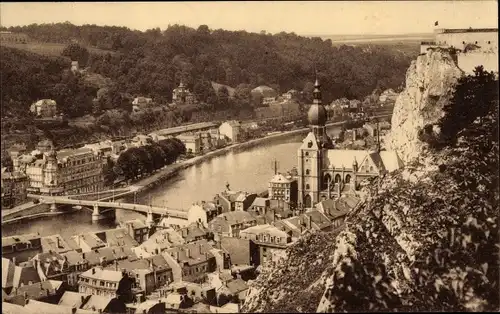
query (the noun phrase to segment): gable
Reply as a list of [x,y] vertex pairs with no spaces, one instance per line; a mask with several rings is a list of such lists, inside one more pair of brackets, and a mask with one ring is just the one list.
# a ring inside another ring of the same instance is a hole
[[302,142],[302,145],[300,146],[300,150],[319,150],[319,147],[317,143],[317,140],[313,132],[309,132]]

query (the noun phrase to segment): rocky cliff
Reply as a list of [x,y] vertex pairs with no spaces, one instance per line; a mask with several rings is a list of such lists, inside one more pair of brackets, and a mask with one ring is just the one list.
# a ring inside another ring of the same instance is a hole
[[498,191],[498,101],[485,117],[460,130],[458,143],[441,150],[428,150],[417,138],[418,131],[424,124],[437,122],[444,113],[442,109],[453,93],[453,86],[462,73],[454,64],[450,55],[442,51],[432,51],[411,64],[407,74],[407,87],[397,101],[391,141],[391,145],[402,153],[406,161],[406,168],[387,175],[371,184],[367,189],[370,196],[358,210],[349,214],[343,230],[325,235],[317,234],[309,235],[290,248],[285,259],[261,275],[251,286],[251,293],[242,310],[249,312],[298,312],[315,311],[320,312],[357,311],[464,311],[499,310],[499,296]]
[[427,124],[433,124],[437,122],[443,114],[443,106],[449,101],[453,94],[454,88],[459,78],[463,75],[463,71],[459,69],[453,56],[445,50],[438,49],[434,50],[430,50],[424,55],[419,56],[416,60],[411,63],[406,75],[406,88],[401,92],[396,100],[392,118],[392,131],[385,140],[389,149],[398,151],[403,161],[408,162],[420,156],[424,148],[422,144],[418,139],[418,132]]

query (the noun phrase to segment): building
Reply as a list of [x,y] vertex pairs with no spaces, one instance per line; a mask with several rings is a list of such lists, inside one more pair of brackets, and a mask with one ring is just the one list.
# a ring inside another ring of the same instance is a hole
[[27,190],[29,186],[29,180],[27,176],[23,172],[17,171],[11,172],[1,172],[1,186],[2,208],[9,208],[25,203],[27,200]]
[[226,190],[221,193],[214,196],[214,202],[217,206],[222,208],[222,212],[237,211],[246,211],[250,207],[257,195],[253,193],[249,193],[240,191],[236,191]]
[[444,48],[452,48],[457,49],[456,60],[458,67],[468,74],[473,73],[474,68],[482,64],[485,70],[490,71],[498,72],[498,28],[487,28],[477,29],[469,28],[467,29],[436,29],[434,32],[435,40],[428,42],[422,42],[420,48],[422,54],[428,52],[426,51],[437,47]]
[[[104,157],[109,157],[114,154],[118,153],[113,145],[113,142],[109,140],[105,140],[107,141],[102,141],[97,143],[87,144],[86,144],[82,147],[91,149],[95,154],[99,154],[103,156]],[[103,158],[103,162],[107,159]]]
[[[21,306],[25,306],[30,303],[38,301],[42,302],[57,303],[61,297],[64,293],[67,287],[65,283],[61,281],[51,280],[23,285],[15,289],[10,293],[6,299],[6,302],[16,304]],[[39,311],[42,309],[36,309],[37,313],[44,313]]]
[[248,228],[257,224],[256,218],[251,214],[247,212],[243,211],[235,211],[233,212],[227,212],[220,215],[211,221],[209,223],[209,229],[214,233],[214,237],[217,242],[221,237],[238,237],[241,230]]
[[132,260],[128,259],[116,261],[112,264],[108,265],[105,269],[112,270],[119,270],[127,272],[129,277],[135,279],[133,287],[137,292],[146,296],[149,295],[159,288],[173,282],[173,277],[172,270],[162,255],[157,255],[144,259],[140,259]]
[[114,229],[103,230],[105,231],[96,232],[95,234],[99,239],[105,243],[107,247],[122,247],[120,246],[129,247],[134,247],[140,244],[134,239],[133,235],[129,235],[129,230],[125,228],[112,228]]
[[210,131],[219,127],[219,124],[218,124],[214,122],[200,122],[202,123],[197,123],[193,124],[183,125],[171,128],[159,130],[155,132],[158,136],[172,137],[180,134],[192,132]]
[[138,106],[138,107],[142,108],[152,104],[153,102],[152,98],[142,97],[141,96],[134,98],[134,100],[132,101],[132,105]]
[[139,134],[132,138],[130,141],[131,146],[136,147],[141,147],[152,144],[154,142],[152,137],[145,135]]
[[359,184],[366,179],[376,177],[383,173],[391,172],[402,167],[402,162],[395,151],[379,151],[345,150],[334,149],[331,139],[327,136],[325,124],[327,117],[326,111],[321,102],[321,93],[319,83],[316,79],[314,93],[314,102],[308,112],[308,119],[311,130],[298,150],[298,204],[305,208],[311,208],[323,199],[328,199],[345,194],[355,194],[359,189]]
[[[79,293],[115,298],[119,292],[119,286],[124,280],[126,281],[130,280],[127,273],[115,270],[109,270],[99,266],[96,266],[83,273],[79,277]],[[131,288],[133,283],[131,281],[126,293],[132,294]]]
[[71,240],[75,242],[81,250],[83,252],[89,252],[97,250],[97,249],[106,247],[106,243],[102,240],[95,234],[91,232],[89,233],[88,233],[77,235],[71,237]]
[[76,149],[66,149],[58,151],[57,153],[53,150],[43,153],[42,159],[37,159],[30,164],[26,166],[26,173],[30,180],[30,186],[28,190],[30,193],[45,194],[78,194],[83,193],[96,192],[103,189],[104,180],[102,155],[95,153],[92,149],[83,147]]
[[192,104],[196,103],[196,98],[194,94],[189,90],[185,84],[181,81],[178,87],[173,90],[172,97],[173,102],[177,104]]
[[42,99],[32,104],[30,108],[30,112],[31,112],[39,118],[52,118],[57,115],[57,106],[56,101],[49,99]]
[[240,138],[241,126],[240,122],[233,120],[229,121],[227,121],[221,124],[219,128],[219,130],[220,134],[225,136],[229,139],[230,139],[232,143],[234,143],[238,142]]
[[299,92],[297,90],[293,89],[290,90],[286,92],[287,93],[282,94],[282,97],[287,100],[291,100],[297,98],[299,96]]
[[167,249],[165,254],[169,255],[179,264],[182,269],[182,280],[191,282],[200,283],[205,282],[207,273],[214,272],[217,267],[215,256],[211,253],[212,246],[205,240],[202,240],[193,242]]
[[6,237],[2,237],[2,257],[12,260],[14,264],[27,261],[33,257],[37,254],[42,252],[41,238],[38,233],[34,233],[30,234],[26,234],[10,236]]
[[127,230],[129,235],[134,238],[134,239],[138,244],[142,244],[144,242],[149,238],[150,232],[150,228],[142,221],[138,219],[134,219],[136,220],[131,220],[123,222],[120,225],[121,228],[125,228]]
[[176,137],[185,145],[187,154],[188,153],[197,154],[202,152],[202,141],[201,134],[199,133],[187,133],[179,135]]
[[391,89],[386,89],[379,97],[379,101],[380,103],[385,105],[386,104],[390,105],[394,104],[399,94],[395,92],[395,91]]
[[2,257],[2,288],[5,293],[10,294],[11,292],[15,292],[20,287],[37,283],[41,281],[37,271],[33,263],[28,262],[26,263],[21,263],[21,265],[15,265],[13,261],[6,258]]
[[225,237],[221,237],[217,244],[221,249],[229,255],[229,264],[223,269],[227,269],[231,266],[245,266],[243,265],[258,266],[260,263],[259,256],[259,249],[252,240],[245,239],[233,237]]
[[140,246],[132,248],[136,255],[142,258],[150,257],[161,253],[172,247],[182,245],[186,243],[180,234],[175,230],[171,228],[157,230],[153,235],[152,235],[144,242]]
[[248,210],[249,211],[256,213],[258,215],[260,215],[265,213],[269,210],[270,206],[270,200],[266,198],[258,197],[256,197],[251,205]]
[[251,97],[253,102],[258,105],[262,105],[264,97],[269,99],[271,98],[275,99],[278,95],[277,91],[272,88],[267,86],[261,85],[251,90]]
[[59,234],[47,236],[41,238],[42,251],[45,253],[50,252],[54,252],[59,254],[71,251],[81,251],[80,247],[77,244],[73,239],[69,238],[65,239]]
[[273,262],[273,251],[278,250],[285,250],[292,241],[291,235],[281,230],[274,226],[267,224],[254,226],[243,230],[242,229],[239,235],[241,239],[250,240],[254,242],[259,248],[259,260],[261,265],[269,265],[270,262]]
[[298,191],[297,180],[293,178],[289,175],[285,176],[281,173],[277,173],[269,182],[268,187],[269,199],[281,200],[290,203],[297,204],[297,195]]
[[344,196],[338,199],[330,199],[324,200],[320,202],[316,205],[316,209],[325,215],[331,222],[333,227],[336,228],[340,226],[344,223],[346,215],[351,211],[361,204],[361,200],[359,198],[351,196]]

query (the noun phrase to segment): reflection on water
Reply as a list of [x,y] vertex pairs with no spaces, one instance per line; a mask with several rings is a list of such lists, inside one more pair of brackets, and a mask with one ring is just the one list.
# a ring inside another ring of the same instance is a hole
[[[216,194],[224,190],[227,182],[232,190],[244,190],[250,192],[261,192],[267,189],[267,183],[274,173],[273,160],[279,160],[279,171],[288,171],[297,164],[297,150],[304,135],[302,134],[284,140],[230,153],[216,157],[181,171],[176,177],[137,198],[139,203],[176,208],[187,208],[195,202],[209,200]],[[84,210],[76,213],[49,217],[2,226],[3,236],[33,232],[37,232],[44,236],[58,233],[65,237],[81,233],[101,230],[114,227],[121,221],[144,217],[140,214],[132,211],[116,210],[116,222],[112,221],[91,222],[91,212]],[[126,201],[133,202],[133,197]]]

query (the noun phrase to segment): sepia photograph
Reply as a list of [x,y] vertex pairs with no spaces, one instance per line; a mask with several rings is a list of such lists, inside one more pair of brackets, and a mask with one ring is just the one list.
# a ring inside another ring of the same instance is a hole
[[499,155],[498,110],[499,104],[498,1],[429,1],[179,1],[151,2],[0,2],[0,45],[2,297],[2,314],[154,314],[173,313],[500,312]]

